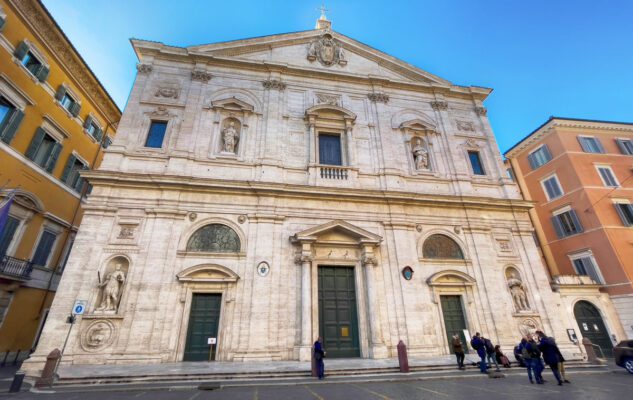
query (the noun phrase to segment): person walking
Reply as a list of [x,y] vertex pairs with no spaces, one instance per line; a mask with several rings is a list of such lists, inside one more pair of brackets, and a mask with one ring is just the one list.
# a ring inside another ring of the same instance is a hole
[[543,358],[545,362],[551,369],[553,374],[557,381],[560,387],[563,383],[558,367],[560,360],[558,356],[559,350],[557,352],[557,346],[553,338],[547,336],[541,331],[535,331],[539,338],[539,342],[538,349],[542,352]]
[[521,343],[519,343],[516,347],[515,345],[513,352],[514,352],[514,356],[516,360],[520,367],[526,367],[526,365],[524,361],[523,356],[521,353]]
[[543,362],[541,358],[541,353],[536,342],[533,337],[530,336],[528,339],[528,348],[530,352],[532,367],[534,374],[537,385],[546,383],[542,376],[542,372],[544,368]]
[[486,364],[486,353],[485,344],[481,337],[479,332],[476,332],[475,336],[471,340],[470,345],[471,343],[472,348],[476,350],[478,355],[481,359],[480,364],[480,373],[487,373],[488,368]]
[[454,352],[456,356],[458,367],[459,370],[465,369],[464,363],[465,355],[462,343],[460,339],[458,334],[453,335],[452,343],[454,351]]
[[526,368],[528,376],[530,383],[534,384],[533,373],[533,368],[530,348],[527,336],[524,336],[518,346],[521,357]]
[[318,379],[320,380],[324,379],[324,362],[325,352],[323,348],[322,342],[322,338],[319,336],[317,340],[314,344],[313,354],[315,361],[317,372]]
[[495,347],[489,338],[482,337],[485,347],[487,357],[487,361],[489,365],[489,369],[490,367],[491,369],[492,365],[491,359],[493,361],[496,367],[496,372],[500,371],[499,365],[496,359],[495,352]]

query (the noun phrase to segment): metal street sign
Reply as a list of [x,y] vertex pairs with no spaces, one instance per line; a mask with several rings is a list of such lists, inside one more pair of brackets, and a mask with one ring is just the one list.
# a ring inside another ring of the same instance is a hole
[[86,307],[87,301],[83,300],[76,300],[73,307],[72,312],[73,315],[82,315],[84,312]]

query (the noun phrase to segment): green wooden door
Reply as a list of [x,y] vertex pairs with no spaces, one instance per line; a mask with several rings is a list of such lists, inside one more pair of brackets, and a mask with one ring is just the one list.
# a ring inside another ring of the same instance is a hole
[[[585,301],[579,301],[574,308],[574,314],[580,329],[581,335],[589,339],[595,345],[599,345],[605,357],[613,357],[613,344],[609,336],[605,325],[598,309],[590,303]],[[596,349],[596,354],[600,357],[600,352]]]
[[207,343],[209,338],[217,338],[221,305],[221,294],[193,294],[184,357],[184,361],[205,361],[214,360],[217,344],[213,346],[213,353],[211,350],[211,345]]
[[466,353],[468,352],[467,342],[463,330],[466,329],[466,325],[462,305],[461,296],[457,295],[444,295],[440,297],[443,316],[450,353],[454,353],[452,342],[453,335],[458,334],[462,342],[463,348]]
[[319,333],[323,340],[323,344],[328,357],[334,358],[353,357],[359,357],[360,353],[356,299],[354,267],[337,267],[319,266],[318,271],[319,328]]

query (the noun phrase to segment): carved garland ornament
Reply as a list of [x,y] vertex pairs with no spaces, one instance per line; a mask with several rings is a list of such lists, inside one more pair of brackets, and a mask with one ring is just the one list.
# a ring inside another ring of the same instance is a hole
[[448,103],[445,101],[433,101],[430,103],[433,110],[439,111],[442,110],[447,110],[448,108]]
[[336,106],[340,106],[340,98],[339,96],[326,94],[317,93],[316,95],[318,103],[321,104],[326,104]]
[[265,89],[272,89],[281,91],[285,90],[286,86],[287,85],[283,82],[279,80],[271,79],[267,79],[269,80],[262,81],[262,84]]
[[152,65],[148,64],[138,63],[136,66],[138,72],[142,74],[147,74],[151,72],[153,68]]
[[334,40],[330,34],[325,34],[309,44],[308,49],[307,59],[311,62],[318,60],[321,64],[327,67],[337,64],[343,66],[347,64],[342,46],[335,40]]
[[212,78],[211,74],[203,70],[193,70],[191,74],[192,78],[192,80],[196,81],[207,82]]
[[475,110],[476,114],[482,116],[486,116],[487,114],[487,109],[484,107],[476,107]]

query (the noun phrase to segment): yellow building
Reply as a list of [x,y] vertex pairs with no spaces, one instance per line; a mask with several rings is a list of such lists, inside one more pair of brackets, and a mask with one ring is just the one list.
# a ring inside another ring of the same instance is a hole
[[0,0],[0,204],[12,197],[8,218],[0,233],[0,363],[25,358],[36,343],[82,217],[81,205],[90,188],[79,175],[79,170],[95,168],[100,162],[103,150],[111,141],[122,113],[40,1],[32,0]]

